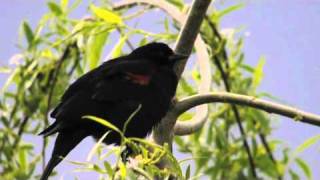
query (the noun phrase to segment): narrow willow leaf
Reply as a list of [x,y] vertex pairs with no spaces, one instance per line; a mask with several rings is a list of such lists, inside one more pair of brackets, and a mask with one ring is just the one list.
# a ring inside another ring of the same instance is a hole
[[297,164],[302,170],[308,179],[309,180],[313,179],[312,178],[312,172],[310,168],[307,163],[303,160],[299,158],[295,158],[297,159],[295,160]]
[[19,160],[20,170],[24,171],[22,172],[27,172],[28,168],[27,158],[26,154],[26,150],[22,149],[19,151]]
[[54,2],[51,1],[47,3],[48,6],[50,10],[54,15],[59,16],[63,14],[63,12],[59,5]]
[[190,179],[190,166],[189,164],[186,170],[185,178],[186,180]]
[[231,13],[232,12],[240,9],[244,7],[244,4],[242,3],[238,4],[235,5],[231,6],[230,6],[227,8],[218,12],[218,14],[216,16],[217,19],[219,20],[226,15]]
[[305,141],[305,142],[298,146],[294,152],[295,155],[297,155],[301,153],[314,144],[320,140],[320,135],[316,135],[316,136],[310,138]]
[[121,161],[120,160],[119,165],[120,175],[122,179],[125,179],[126,177],[127,171],[126,173],[126,168],[123,162]]
[[155,178],[152,178],[144,169],[137,167],[132,168],[137,172],[139,173],[137,174],[140,174],[145,177],[145,178],[149,180],[153,180]]
[[265,62],[265,57],[262,56],[259,61],[258,64],[254,70],[253,77],[253,87],[255,88],[259,86],[263,77],[263,69]]
[[94,121],[101,124],[102,125],[103,125],[115,131],[116,132],[118,132],[122,137],[123,135],[123,133],[115,126],[106,120],[103,119],[98,117],[87,115],[89,116],[85,116],[81,117],[83,118]]
[[8,67],[2,66],[0,66],[0,73],[6,73],[4,74],[9,73],[13,70]]
[[89,161],[91,161],[92,158],[94,154],[95,154],[102,143],[102,142],[107,136],[110,132],[111,131],[107,131],[98,141],[93,147],[90,151],[88,155],[86,160]]
[[132,113],[126,121],[123,128],[122,133],[123,131],[124,135],[127,129],[127,127],[133,118],[141,109],[142,105],[140,104],[139,104],[135,111]]
[[108,57],[113,58],[119,57],[121,55],[122,49],[125,43],[128,38],[129,34],[125,34],[127,35],[121,37],[117,43],[111,51],[109,55],[108,56]]
[[183,8],[185,3],[183,2],[185,1],[179,0],[169,0],[167,1],[180,9],[182,9]]
[[90,8],[93,13],[98,17],[102,19],[108,23],[113,24],[119,25],[123,24],[122,18],[113,12],[109,10],[105,9],[92,5],[90,5]]
[[300,180],[300,179],[299,175],[292,170],[290,168],[289,173],[291,177],[291,180]]
[[1,93],[5,92],[13,81],[15,80],[16,76],[18,76],[19,72],[20,72],[17,68],[16,71],[15,69],[7,79],[2,88],[0,91],[0,93]]
[[106,161],[104,161],[104,166],[106,171],[110,177],[112,177],[114,173],[114,172],[110,164]]
[[99,63],[101,57],[102,51],[106,41],[109,34],[109,32],[107,31],[101,32],[98,34],[97,34],[94,32],[101,30],[98,28],[90,35],[86,48],[87,57],[89,61],[90,69],[92,69],[96,68]]
[[28,47],[32,47],[32,43],[34,39],[34,35],[32,30],[28,23],[25,21],[24,21],[22,25],[23,27],[23,31],[25,36],[28,43]]
[[68,7],[69,1],[70,0],[61,0],[60,2],[61,8],[64,10],[62,11],[66,11]]

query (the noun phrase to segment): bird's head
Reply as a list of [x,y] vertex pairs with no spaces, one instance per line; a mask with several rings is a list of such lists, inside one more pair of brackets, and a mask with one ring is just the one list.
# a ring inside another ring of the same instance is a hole
[[138,58],[141,58],[153,61],[154,62],[161,65],[172,65],[176,62],[187,58],[187,56],[174,53],[174,52],[167,44],[156,42],[154,42],[140,47],[134,50],[130,55],[134,56]]

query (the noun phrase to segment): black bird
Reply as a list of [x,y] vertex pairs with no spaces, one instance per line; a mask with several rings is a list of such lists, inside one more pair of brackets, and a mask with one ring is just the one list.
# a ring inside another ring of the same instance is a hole
[[[50,116],[56,120],[53,124],[40,133],[40,135],[47,136],[58,133],[51,158],[46,167],[42,175],[41,180],[46,180],[57,164],[79,143],[88,136],[92,136],[98,140],[105,132],[111,130],[106,127],[90,120],[81,118],[86,115],[93,115],[107,120],[120,129],[123,129],[124,124],[131,114],[141,105],[141,109],[133,118],[128,125],[125,134],[126,137],[133,137],[144,138],[150,133],[153,127],[158,124],[165,115],[169,108],[171,101],[175,94],[178,80],[173,70],[173,66],[177,60],[185,59],[186,56],[175,54],[165,43],[151,43],[134,50],[128,55],[107,61],[95,69],[85,74],[73,83],[69,87],[62,96],[60,103],[52,112]],[[114,144],[119,145],[121,140],[120,136],[115,132],[111,132],[104,141],[105,144]]]

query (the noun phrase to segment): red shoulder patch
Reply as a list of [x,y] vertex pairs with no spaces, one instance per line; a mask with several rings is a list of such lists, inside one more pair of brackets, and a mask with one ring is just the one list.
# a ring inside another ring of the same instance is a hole
[[130,80],[134,83],[141,85],[148,85],[151,79],[151,75],[133,74],[135,73],[126,72],[126,79]]

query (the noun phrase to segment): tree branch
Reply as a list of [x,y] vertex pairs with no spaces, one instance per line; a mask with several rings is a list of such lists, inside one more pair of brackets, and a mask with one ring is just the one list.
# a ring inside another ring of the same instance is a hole
[[[190,55],[195,41],[199,31],[201,23],[206,13],[208,7],[211,1],[209,0],[194,0],[190,10],[187,16],[186,22],[185,22],[181,31],[175,47],[175,52],[179,54]],[[162,145],[167,142],[170,146],[172,142],[174,129],[173,129],[177,119],[174,111],[170,110],[167,114],[162,120],[158,127],[153,131],[153,138],[156,143]],[[187,59],[184,61],[179,62],[181,63],[176,64],[175,69],[177,76],[180,78],[186,64]]]
[[[177,103],[176,104],[173,109],[176,115],[179,115],[192,108],[196,106],[201,105],[205,103],[228,103],[238,105],[242,105],[251,107],[265,111],[271,113],[282,115],[287,117],[292,118],[297,121],[300,121],[306,123],[315,125],[320,127],[320,116],[318,115],[303,111],[296,108],[272,102],[265,100],[259,99],[255,97],[225,92],[220,92],[218,93],[213,93],[198,95],[191,96],[184,99]],[[193,126],[186,123],[185,125],[175,129],[175,135],[181,135],[190,134],[200,129],[196,129],[202,127],[189,128]]]

